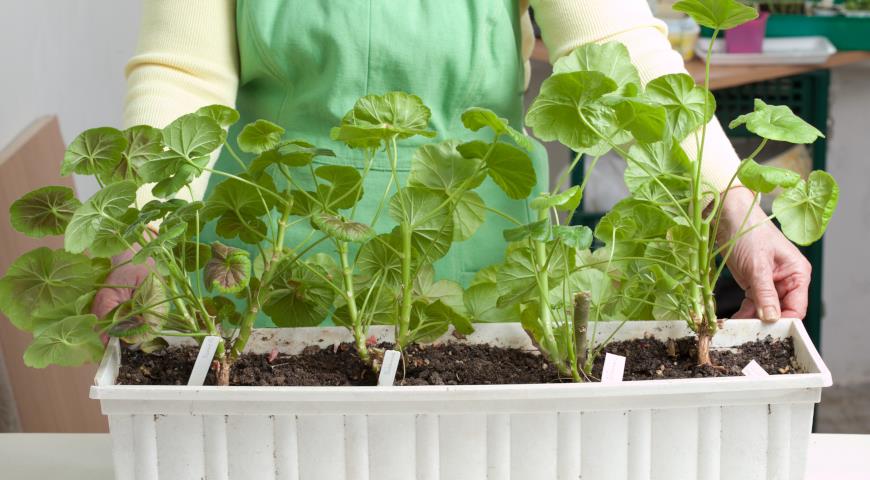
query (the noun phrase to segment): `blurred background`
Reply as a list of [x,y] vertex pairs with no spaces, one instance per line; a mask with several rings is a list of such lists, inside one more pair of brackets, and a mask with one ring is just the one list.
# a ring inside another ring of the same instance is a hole
[[[790,35],[817,36],[827,40],[837,53],[825,52],[822,44],[771,52],[766,42],[753,65],[723,48],[714,71],[723,72],[713,84],[723,122],[751,109],[752,98],[759,96],[771,103],[786,104],[828,135],[826,141],[808,149],[777,146],[768,150],[768,161],[800,171],[823,167],[836,177],[841,187],[839,208],[821,245],[806,252],[815,266],[812,311],[807,323],[834,377],[835,386],[825,391],[816,426],[818,432],[870,433],[870,325],[865,307],[870,289],[870,134],[870,20],[870,2],[752,2],[768,13],[765,41]],[[0,94],[0,273],[19,254],[40,244],[8,229],[8,206],[16,197],[40,185],[66,181],[56,175],[65,145],[81,131],[94,126],[120,126],[125,87],[124,66],[135,50],[141,2],[109,0],[3,0],[3,13],[0,17],[0,56],[3,60]],[[30,370],[23,366],[20,355],[27,341],[4,320],[0,323],[0,431],[106,431],[97,403],[87,399],[87,388],[95,368]],[[619,160],[602,161],[590,185],[583,213],[574,220],[590,223],[623,195]],[[698,61],[689,60],[696,45],[698,26],[670,12],[667,2],[650,2],[658,15],[669,23],[673,45],[684,52],[690,72],[697,73]],[[551,70],[545,49],[540,44],[534,56],[532,81],[527,96],[530,101]],[[554,178],[569,163],[571,154],[559,145],[548,145]],[[741,296],[731,285],[721,285],[721,305],[723,316]],[[73,178],[79,197],[88,198],[97,188],[91,179]],[[755,144],[736,131],[733,140],[739,152],[753,149]],[[815,55],[815,63],[795,66]]]

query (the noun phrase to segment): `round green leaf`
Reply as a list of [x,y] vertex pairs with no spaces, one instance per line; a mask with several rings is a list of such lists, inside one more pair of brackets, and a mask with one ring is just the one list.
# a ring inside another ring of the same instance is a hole
[[757,164],[752,158],[744,160],[744,165],[740,167],[738,177],[743,185],[753,191],[763,193],[769,193],[778,187],[787,188],[793,187],[801,181],[801,177],[798,173],[788,169]]
[[629,131],[638,142],[645,143],[651,143],[663,140],[666,124],[666,112],[663,107],[646,100],[629,98],[614,104],[613,108],[620,128]]
[[245,125],[242,129],[237,138],[237,142],[240,149],[245,152],[259,154],[272,148],[278,145],[285,131],[282,127],[266,120],[261,119]]
[[291,167],[301,167],[310,164],[315,157],[320,156],[325,156],[334,157],[335,153],[328,149],[317,148],[312,144],[299,140],[281,141],[274,147],[263,152],[255,158],[247,170],[252,176],[256,177],[269,166],[277,164],[284,165]]
[[113,242],[109,241],[94,243],[99,234],[103,233],[110,238],[123,233],[127,225],[124,218],[129,206],[134,202],[137,188],[136,183],[128,180],[110,185],[100,190],[76,210],[66,230],[65,237],[65,249],[72,253],[80,253],[89,248],[93,255],[107,257],[112,256],[124,250],[127,246],[119,239]]
[[578,207],[582,197],[582,192],[579,185],[575,185],[568,189],[553,196],[548,192],[542,192],[535,199],[530,202],[530,208],[537,210],[545,210],[551,208],[556,208],[563,211],[573,211]]
[[480,107],[472,107],[463,112],[461,119],[464,126],[470,130],[478,132],[481,128],[488,127],[497,135],[507,135],[519,146],[527,150],[532,150],[532,143],[529,137],[511,127],[506,119],[500,117],[491,110]]
[[227,246],[215,241],[212,245],[212,253],[211,258],[204,267],[203,274],[206,285],[223,293],[235,293],[244,290],[250,280],[251,262],[247,251]]
[[104,349],[101,339],[95,330],[96,316],[89,314],[69,317],[55,323],[48,327],[35,337],[33,342],[24,352],[24,361],[27,366],[34,368],[43,368],[50,365],[67,366],[76,366],[93,362],[98,362],[102,356]]
[[329,273],[319,265],[307,263],[304,265],[298,264],[280,269],[280,273],[273,283],[273,289],[262,309],[273,321],[278,327],[309,327],[316,326],[323,322],[329,314],[335,298],[335,292],[324,280]]
[[800,245],[810,245],[822,237],[836,208],[839,194],[839,188],[833,177],[824,171],[812,171],[807,181],[800,181],[794,188],[785,191],[775,199],[772,206],[774,215],[780,223],[783,231],[787,238]]
[[412,229],[412,246],[416,254],[417,260],[423,263],[431,263],[447,254],[454,237],[454,230],[451,213],[448,209],[442,207],[444,197],[436,192],[417,187],[407,187],[399,190],[392,198],[389,205],[390,216],[398,223],[407,223]]
[[476,158],[465,158],[457,149],[459,142],[450,140],[443,142],[424,145],[415,151],[411,164],[411,169],[408,179],[408,186],[423,187],[442,191],[449,194],[461,189],[466,190],[477,188],[482,183],[486,176],[486,172],[481,168],[482,162]]
[[465,290],[463,300],[470,319],[474,322],[496,323],[507,322],[518,322],[520,318],[520,306],[517,304],[504,308],[499,308],[497,304],[499,296],[497,284],[493,282],[477,283]]
[[331,137],[335,140],[342,141],[352,148],[371,148],[390,138],[396,137],[402,139],[417,135],[433,138],[436,133],[428,129],[428,125],[431,113],[419,97],[402,92],[389,92],[383,95],[368,95],[358,99],[352,110],[345,115],[340,125],[331,131]]
[[661,189],[654,179],[678,179],[687,178],[691,168],[690,160],[680,145],[676,142],[657,142],[646,144],[638,144],[631,147],[624,176],[625,184],[632,193],[637,192],[642,186],[651,184],[653,188]]
[[342,165],[324,165],[315,169],[315,175],[329,184],[318,184],[318,194],[324,206],[331,210],[352,208],[363,195],[363,185],[361,173],[354,167]]
[[311,221],[316,227],[331,237],[347,242],[361,243],[367,241],[376,235],[374,231],[369,225],[361,223],[347,220],[340,216],[321,212],[312,217]]
[[104,273],[92,260],[85,256],[73,254],[60,250],[53,251],[45,247],[41,247],[24,254],[12,263],[6,273],[0,280],[0,309],[17,328],[28,331],[33,329],[33,318],[37,313],[54,311],[66,306],[75,304],[78,299],[93,290],[95,282],[100,281]]
[[61,175],[67,175],[74,173],[85,175],[104,174],[110,174],[121,161],[122,154],[127,146],[127,142],[122,132],[114,128],[106,127],[101,127],[87,130],[76,137],[66,150],[61,169]]
[[[697,85],[692,77],[685,73],[665,75],[652,80],[646,86],[645,97],[652,102],[661,106],[665,109],[669,133],[680,142],[711,119],[716,108],[716,104],[712,93]],[[707,103],[705,112],[705,98]]]
[[193,113],[185,115],[173,121],[163,129],[163,142],[170,152],[176,154],[172,158],[180,163],[184,160],[191,161],[206,157],[206,164],[208,156],[222,145],[226,137],[226,133],[214,119]]
[[14,229],[29,236],[38,238],[50,235],[59,235],[64,232],[75,211],[82,204],[76,199],[75,194],[71,188],[58,186],[48,186],[30,192],[14,202],[10,207],[10,222]]
[[454,202],[452,213],[452,221],[454,229],[454,241],[463,241],[469,239],[485,221],[486,213],[486,206],[484,200],[476,192],[468,191],[462,194]]
[[506,241],[511,242],[518,242],[530,237],[536,241],[545,241],[549,240],[550,230],[550,223],[548,218],[510,229],[503,230],[503,236]]
[[552,227],[553,237],[560,240],[569,247],[579,250],[587,249],[591,246],[593,239],[593,232],[589,227],[582,225],[556,225]]
[[459,152],[467,159],[481,159],[486,163],[487,173],[499,187],[503,191],[512,199],[523,199],[529,196],[537,181],[536,173],[530,157],[527,153],[516,147],[503,143],[489,144],[479,141],[474,141],[458,145]]
[[759,136],[770,140],[781,141],[797,144],[806,144],[813,143],[816,139],[825,137],[820,131],[797,116],[786,106],[776,106],[768,105],[760,99],[755,99],[755,111],[739,116],[728,125],[732,129],[744,124],[749,131]]
[[673,10],[685,13],[692,17],[697,23],[712,29],[727,30],[752,20],[758,17],[758,11],[754,8],[736,0],[682,0],[677,2],[672,6]]
[[535,135],[541,140],[550,141],[556,140],[574,150],[588,149],[599,145],[602,141],[592,128],[605,136],[615,122],[615,116],[610,108],[599,102],[604,96],[616,91],[618,87],[616,83],[599,72],[587,71],[554,74],[543,82],[540,93],[529,108],[526,117],[526,124],[533,129]]
[[382,279],[389,286],[397,286],[401,284],[402,278],[402,268],[401,261],[402,241],[397,229],[390,233],[378,235],[362,245],[360,249],[356,265],[361,274],[370,278]]
[[236,123],[240,117],[239,112],[230,107],[218,104],[214,104],[200,108],[195,112],[196,114],[210,118],[220,125],[221,127],[226,128]]
[[553,67],[554,74],[582,71],[597,71],[615,82],[618,87],[617,93],[622,96],[627,96],[630,92],[639,89],[641,82],[638,72],[632,62],[627,48],[619,42],[609,42],[602,44],[589,43],[581,46],[556,61]]

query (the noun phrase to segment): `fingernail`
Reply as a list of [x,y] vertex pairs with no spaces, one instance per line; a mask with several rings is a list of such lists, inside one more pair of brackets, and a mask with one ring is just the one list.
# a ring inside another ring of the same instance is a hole
[[779,319],[779,315],[776,308],[772,306],[763,307],[763,311],[761,313],[761,320],[768,322],[774,322]]

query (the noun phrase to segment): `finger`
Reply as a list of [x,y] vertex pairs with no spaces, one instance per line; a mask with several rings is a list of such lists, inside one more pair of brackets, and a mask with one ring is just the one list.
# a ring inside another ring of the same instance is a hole
[[747,319],[756,317],[756,308],[754,302],[749,298],[745,298],[742,303],[740,308],[731,318],[738,319]]
[[766,322],[773,322],[779,320],[781,312],[779,298],[773,278],[773,272],[763,264],[754,268],[750,273],[749,286],[747,290],[747,296],[752,299],[756,307],[757,317]]
[[781,302],[782,316],[792,318],[803,319],[806,315],[808,304],[808,282],[800,280],[791,282],[787,282],[791,288],[783,289],[780,296]]

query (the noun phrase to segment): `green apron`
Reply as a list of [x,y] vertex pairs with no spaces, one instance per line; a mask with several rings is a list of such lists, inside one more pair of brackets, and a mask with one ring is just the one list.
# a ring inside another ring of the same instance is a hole
[[[261,117],[285,127],[287,139],[301,139],[336,151],[337,158],[317,158],[314,163],[351,165],[363,170],[363,155],[329,139],[329,132],[361,96],[397,90],[417,94],[432,111],[430,126],[438,133],[437,140],[487,138],[492,134],[468,132],[459,119],[465,109],[474,106],[488,107],[517,127],[522,126],[523,100],[523,62],[521,58],[518,0],[316,0],[252,1],[238,0],[236,15],[240,72],[237,106],[242,118],[228,133],[233,143],[242,126]],[[490,212],[484,224],[470,240],[454,243],[447,255],[435,264],[438,277],[452,279],[466,285],[480,268],[502,261],[505,243],[501,232],[512,225]],[[371,219],[391,174],[386,156],[380,152],[365,181],[364,193],[354,219],[365,222]],[[477,191],[488,204],[524,222],[528,217],[525,202],[508,199],[489,178]],[[403,185],[416,147],[433,140],[417,137],[399,143],[399,175]],[[288,231],[286,245],[292,248],[312,238],[312,227],[302,221]],[[537,142],[534,156],[539,191],[546,188],[548,176],[546,153]],[[234,173],[241,169],[225,151],[218,160],[218,168]],[[302,188],[313,189],[313,178],[301,169],[294,179]],[[378,232],[388,232],[394,222],[383,214],[375,227]],[[205,241],[216,239],[213,227],[204,232]],[[207,192],[223,179],[213,175]],[[319,251],[330,251],[327,241]]]

